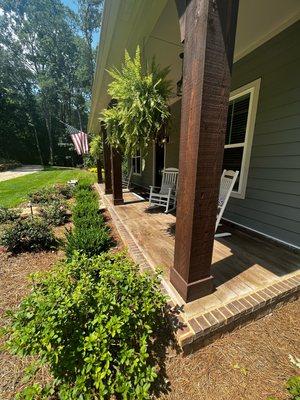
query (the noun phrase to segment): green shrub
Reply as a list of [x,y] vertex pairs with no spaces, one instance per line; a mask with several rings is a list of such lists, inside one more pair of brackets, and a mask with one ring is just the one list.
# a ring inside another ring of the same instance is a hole
[[294,376],[289,379],[286,384],[286,387],[288,391],[291,396],[290,400],[300,400],[300,376]]
[[62,201],[56,200],[51,203],[47,204],[42,207],[40,211],[41,215],[46,221],[48,223],[51,225],[58,226],[65,224],[68,220],[67,208],[65,203]]
[[45,388],[35,385],[26,389],[30,399],[46,398],[55,392],[55,398],[67,400],[80,399],[84,400],[99,399],[111,399],[113,395],[118,399],[149,399],[158,384],[158,365],[160,358],[162,341],[158,333],[167,326],[165,299],[158,289],[160,278],[138,273],[138,269],[122,254],[113,254],[106,253],[92,259],[76,254],[70,262],[63,262],[48,274],[33,277],[34,289],[21,304],[17,312],[13,315],[8,346],[16,355],[38,355],[40,366],[47,364],[53,377],[52,384]]
[[5,246],[10,252],[16,253],[26,251],[32,251],[47,250],[55,247],[57,243],[52,231],[49,226],[45,221],[35,218],[29,218],[25,220],[17,220],[10,226],[5,229],[1,239],[1,244]]
[[74,191],[74,187],[70,185],[66,184],[57,184],[52,186],[43,188],[32,193],[28,195],[30,201],[35,204],[45,204],[49,203],[63,199],[70,199],[73,195]]
[[19,218],[20,214],[17,210],[4,207],[0,207],[0,223],[3,223],[13,221]]
[[74,189],[75,189],[74,186],[67,184],[57,184],[53,186],[55,187],[54,188],[58,194],[62,196],[63,198],[68,199],[69,199],[73,197]]
[[51,203],[49,202],[60,200],[61,196],[53,186],[51,187],[46,187],[29,194],[28,197],[30,201],[34,204],[44,204]]
[[108,250],[112,243],[112,241],[110,237],[109,230],[106,226],[92,226],[94,225],[88,226],[88,220],[79,228],[75,228],[66,232],[66,244],[65,249],[67,257],[71,258],[76,251],[85,254],[89,257],[95,256],[100,254]]
[[[290,378],[289,378],[285,385],[285,387],[287,390],[290,396],[287,400],[300,400],[300,376],[294,376]],[[275,397],[268,397],[268,399],[266,400],[279,400]]]

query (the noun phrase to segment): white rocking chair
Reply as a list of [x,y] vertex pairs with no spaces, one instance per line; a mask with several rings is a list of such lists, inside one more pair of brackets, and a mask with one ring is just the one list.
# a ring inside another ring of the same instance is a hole
[[[240,171],[224,170],[221,177],[220,185],[220,189],[218,201],[218,209],[216,223],[215,230],[216,232],[219,225],[227,204],[232,191]],[[232,234],[228,233],[224,232],[224,233],[215,234],[215,237],[222,237],[229,236]]]
[[165,213],[172,211],[176,208],[176,202],[178,182],[178,173],[180,171],[176,168],[165,168],[162,173],[162,182],[161,187],[150,186],[150,195],[149,199],[150,207],[156,206],[165,207]]
[[131,179],[133,170],[132,166],[128,174],[122,174],[122,188],[125,189],[130,190]]

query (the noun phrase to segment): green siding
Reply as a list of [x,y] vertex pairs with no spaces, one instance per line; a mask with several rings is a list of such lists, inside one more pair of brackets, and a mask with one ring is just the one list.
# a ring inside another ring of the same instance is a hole
[[140,175],[135,175],[133,174],[132,178],[132,182],[137,185],[140,186],[145,187],[149,187],[153,182],[153,149],[151,145],[150,145],[146,154],[142,154],[142,174]]
[[170,106],[171,116],[170,123],[168,128],[169,142],[166,146],[166,154],[165,167],[171,167],[178,168],[179,152],[180,128],[181,103],[181,100],[179,100]]
[[300,54],[299,50],[300,22],[298,22],[270,40],[236,63],[233,68],[232,85],[232,91],[256,79],[261,78],[261,83],[248,179],[245,199],[231,198],[224,216],[226,218],[281,240],[300,247],[300,73]]
[[[232,80],[232,91],[261,77],[261,83],[247,186],[245,199],[230,198],[224,217],[234,222],[241,224],[275,238],[294,245],[300,247],[300,72],[300,54],[299,49],[300,21],[293,25],[255,50],[245,57],[234,64]],[[179,149],[180,113],[181,102],[179,100],[170,107],[172,116],[169,131],[170,140],[166,148],[166,167],[178,167]],[[137,183],[147,186],[152,183],[152,148],[147,157],[142,177],[133,177]]]

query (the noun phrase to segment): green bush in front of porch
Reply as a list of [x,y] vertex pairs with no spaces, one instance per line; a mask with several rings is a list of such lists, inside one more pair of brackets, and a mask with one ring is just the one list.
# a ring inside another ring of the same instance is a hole
[[23,356],[39,356],[28,378],[32,378],[32,372],[37,373],[45,364],[49,367],[53,380],[44,387],[37,384],[28,387],[23,391],[22,398],[29,399],[45,399],[53,396],[60,399],[71,400],[110,399],[112,395],[119,399],[149,399],[158,376],[159,349],[164,344],[158,336],[166,323],[166,300],[159,290],[159,277],[139,273],[138,268],[121,253],[117,254],[107,253],[92,258],[75,253],[72,260],[62,262],[50,273],[33,276],[33,289],[14,314],[10,331],[9,348],[16,354]]

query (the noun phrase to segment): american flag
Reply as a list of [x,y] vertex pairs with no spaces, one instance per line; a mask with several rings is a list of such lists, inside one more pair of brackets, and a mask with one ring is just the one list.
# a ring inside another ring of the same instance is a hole
[[88,138],[87,134],[61,121],[66,127],[66,130],[68,134],[70,134],[73,143],[76,151],[78,155],[87,154],[89,151],[88,142]]

